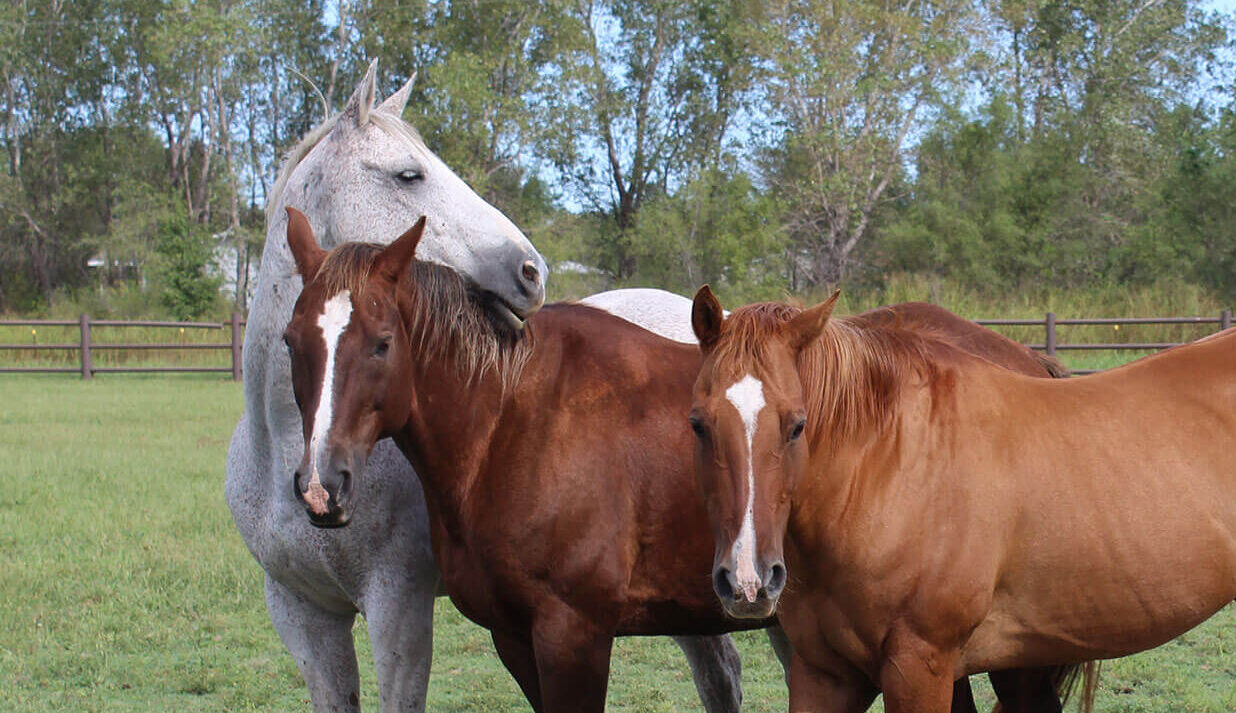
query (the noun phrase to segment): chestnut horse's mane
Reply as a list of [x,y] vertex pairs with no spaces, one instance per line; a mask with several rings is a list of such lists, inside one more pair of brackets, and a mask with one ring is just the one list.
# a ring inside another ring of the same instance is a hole
[[[874,326],[860,316],[830,318],[818,340],[800,352],[797,363],[809,423],[818,428],[829,425],[831,436],[851,436],[862,424],[884,424],[901,387],[909,377],[929,378],[936,373],[938,356],[936,348],[944,343],[929,336],[896,327]],[[765,302],[738,308],[725,320],[715,353],[717,362],[743,365],[762,361],[764,345],[777,336],[780,327],[802,311],[800,307],[780,302]]]
[[[454,361],[466,380],[470,381],[493,369],[500,377],[505,387],[516,381],[531,351],[531,327],[526,327],[523,335],[499,328],[490,317],[483,298],[470,288],[467,279],[452,268],[426,261],[414,260],[410,271],[402,278],[410,282],[412,294],[409,333],[419,359],[433,358]],[[346,289],[355,294],[361,291],[368,280],[376,258],[387,245],[362,242],[350,242],[338,246],[327,254],[314,279],[323,283],[328,297]]]

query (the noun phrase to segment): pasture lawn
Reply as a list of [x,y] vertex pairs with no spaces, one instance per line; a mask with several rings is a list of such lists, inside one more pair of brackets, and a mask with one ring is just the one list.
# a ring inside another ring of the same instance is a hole
[[[307,696],[294,665],[265,617],[260,570],[236,534],[222,498],[223,466],[228,440],[241,407],[241,387],[216,376],[102,376],[85,383],[71,376],[0,376],[0,674],[0,698],[8,711],[308,711]],[[1155,651],[1105,665],[1098,711],[1236,711],[1236,612],[1229,608],[1198,629]],[[485,632],[462,618],[446,600],[439,600],[430,706],[433,711],[528,710],[496,657]],[[610,710],[633,711],[699,710],[682,656],[668,639],[625,639],[617,645],[609,698]],[[762,633],[740,634],[749,711],[783,711],[786,689]],[[363,675],[362,701],[375,712],[377,697],[364,627],[356,626]],[[979,695],[991,700],[984,682]]]

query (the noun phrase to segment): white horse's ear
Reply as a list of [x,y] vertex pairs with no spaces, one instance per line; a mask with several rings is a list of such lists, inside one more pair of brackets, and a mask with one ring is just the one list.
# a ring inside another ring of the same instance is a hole
[[365,75],[357,86],[344,108],[343,113],[345,119],[350,119],[354,127],[363,127],[368,123],[369,113],[373,110],[376,99],[376,75],[378,61],[376,57],[371,62]]
[[410,94],[415,82],[417,74],[414,71],[411,76],[405,84],[397,91],[382,102],[380,109],[396,116],[401,117],[406,107]]

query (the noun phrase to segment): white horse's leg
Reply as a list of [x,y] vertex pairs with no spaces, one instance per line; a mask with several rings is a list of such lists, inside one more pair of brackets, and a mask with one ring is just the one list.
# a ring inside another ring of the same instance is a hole
[[422,713],[425,709],[433,646],[433,629],[434,603],[438,576],[427,576],[415,587],[409,586],[400,591],[376,593],[366,597],[365,616],[370,636],[379,688],[381,713]]
[[714,636],[678,636],[672,637],[684,653],[690,666],[699,696],[707,713],[739,713],[742,701],[741,674],[741,660],[730,635]]
[[266,596],[268,609],[274,627],[292,656],[308,688],[315,713],[358,713],[360,709],[359,696],[359,676],[352,632],[355,614],[326,611],[266,575]]

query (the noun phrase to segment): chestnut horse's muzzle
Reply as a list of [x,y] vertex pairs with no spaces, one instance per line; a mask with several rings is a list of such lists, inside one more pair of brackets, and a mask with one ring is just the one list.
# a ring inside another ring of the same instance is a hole
[[305,509],[311,524],[321,528],[334,528],[346,526],[350,519],[350,511],[346,508],[350,503],[354,480],[353,475],[354,469],[346,463],[339,463],[334,458],[325,473],[320,473],[318,479],[306,479],[301,468],[296,471],[293,478],[293,492],[296,499]]
[[732,569],[724,564],[716,566],[713,573],[713,582],[714,590],[727,614],[732,617],[742,619],[761,619],[771,617],[775,611],[779,597],[783,590],[786,582],[786,569],[784,563],[779,559],[765,569],[763,576],[757,582],[740,585]]

